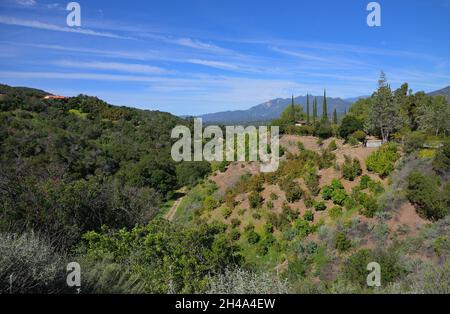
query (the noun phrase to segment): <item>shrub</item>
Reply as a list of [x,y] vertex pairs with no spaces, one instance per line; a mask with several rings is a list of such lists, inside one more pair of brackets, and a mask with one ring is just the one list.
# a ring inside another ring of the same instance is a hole
[[359,160],[355,157],[353,160],[349,157],[345,155],[345,160],[344,164],[342,168],[343,177],[349,181],[353,181],[357,176],[361,175],[362,171]]
[[255,244],[259,242],[260,238],[259,234],[254,231],[255,230],[251,230],[247,232],[247,239],[250,244]]
[[359,119],[352,115],[348,114],[342,120],[341,124],[339,128],[339,135],[343,138],[347,139],[349,135],[355,132],[355,131],[362,130],[364,126],[363,125],[363,124]]
[[266,234],[270,234],[274,232],[274,227],[272,223],[271,222],[267,222],[263,227],[264,230]]
[[217,200],[212,196],[208,196],[204,199],[203,204],[203,208],[209,211],[210,211],[216,208],[219,204]]
[[347,250],[351,247],[351,243],[350,240],[348,240],[345,233],[343,232],[338,232],[335,234],[334,241],[334,245],[337,250],[341,252],[343,252]]
[[329,144],[327,148],[329,151],[333,151],[337,149],[337,145],[335,140],[332,140]]
[[66,286],[65,279],[66,276],[65,269],[67,261],[64,256],[56,252],[48,242],[34,233],[19,235],[4,233],[0,233],[0,293],[4,294],[9,293],[63,293]]
[[351,136],[349,138],[348,136],[347,142],[349,145],[354,146],[358,145],[360,143],[355,137]]
[[268,252],[268,247],[266,245],[260,244],[256,247],[256,251],[257,255],[262,256],[266,255]]
[[232,213],[232,209],[229,208],[229,207],[225,207],[221,209],[222,214],[225,219],[227,219]]
[[298,235],[303,238],[307,236],[314,231],[314,229],[309,222],[303,219],[296,219],[294,223],[294,228],[297,232]]
[[259,208],[261,205],[263,200],[261,196],[258,192],[254,191],[250,193],[249,198],[249,203],[251,208]]
[[320,202],[316,202],[314,206],[316,211],[322,211],[326,209],[326,205],[325,202],[319,201]]
[[287,190],[285,190],[286,196],[287,201],[291,203],[295,202],[301,199],[303,192],[300,187],[293,182]]
[[232,229],[230,233],[230,238],[235,241],[239,240],[240,238],[240,233],[238,229]]
[[332,219],[336,219],[340,217],[342,214],[342,208],[339,206],[335,206],[330,209],[329,210],[329,215]]
[[235,218],[231,219],[231,226],[232,228],[236,228],[236,227],[240,226],[241,222],[239,219]]
[[406,153],[411,153],[422,148],[425,143],[426,139],[426,135],[424,133],[418,132],[412,132],[407,134],[404,138],[403,142],[404,146],[403,146]]
[[306,211],[305,212],[303,218],[307,221],[311,221],[311,223],[314,219],[314,214],[312,210],[308,210]]
[[373,180],[367,175],[363,175],[361,178],[360,182],[359,187],[363,190],[367,188],[368,188],[369,181],[370,182]]
[[262,219],[261,218],[261,214],[257,212],[256,212],[252,214],[252,217],[256,220]]
[[334,189],[330,186],[324,186],[322,189],[322,198],[325,200],[330,200],[332,196]]
[[356,130],[358,131],[353,132],[351,136],[352,137],[359,141],[359,142],[363,142],[364,141],[366,137],[366,133],[365,132],[361,130]]
[[383,145],[376,151],[371,154],[366,160],[367,169],[370,171],[373,171],[377,173],[382,177],[385,177],[391,173],[394,169],[394,165],[397,160],[399,156],[396,145],[392,143],[388,143]]
[[361,210],[360,208],[360,213],[367,217],[372,218],[374,215],[379,209],[377,201],[373,196],[363,193],[359,193],[358,201],[362,206]]
[[333,203],[339,205],[343,205],[347,196],[345,190],[341,189],[337,189],[333,191],[331,199],[332,199]]
[[433,165],[433,169],[437,172],[443,175],[449,173],[450,171],[450,141],[447,140],[443,145],[442,147],[438,149],[437,153],[432,165]]
[[274,205],[272,201],[270,200],[269,199],[266,203],[267,209],[271,210],[272,209],[274,208]]
[[272,192],[270,195],[270,199],[273,200],[277,200],[278,199],[278,195],[276,193]]
[[438,177],[425,176],[417,171],[413,171],[407,178],[407,197],[411,203],[415,205],[418,212],[427,218],[433,220],[437,220],[442,218],[449,213],[450,203],[450,198],[448,194],[450,190],[450,183],[444,188],[440,187],[441,183]]

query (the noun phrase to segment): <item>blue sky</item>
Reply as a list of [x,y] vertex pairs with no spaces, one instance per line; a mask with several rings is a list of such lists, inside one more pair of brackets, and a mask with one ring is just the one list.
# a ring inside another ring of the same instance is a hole
[[82,93],[97,96],[113,104],[168,111],[177,114],[198,114],[226,110],[245,109],[273,98],[310,93],[320,95],[325,87],[329,96],[343,98],[369,94],[375,89],[380,70],[384,70],[392,86],[396,88],[403,82],[408,82],[413,90],[431,91],[450,85],[450,0],[410,1],[402,0],[378,1],[381,6],[381,27],[368,27],[366,23],[368,0],[322,0],[308,1],[242,0],[78,1],[81,6],[81,28],[71,28],[66,25],[66,3],[53,0],[0,0],[0,83],[40,88],[58,94],[70,96]]

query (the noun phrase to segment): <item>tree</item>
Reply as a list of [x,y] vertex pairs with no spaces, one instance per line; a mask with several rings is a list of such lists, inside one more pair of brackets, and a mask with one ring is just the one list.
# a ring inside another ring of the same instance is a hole
[[338,122],[337,113],[336,108],[334,108],[333,115],[333,124],[337,124]]
[[317,119],[317,99],[318,98],[314,97],[313,104],[313,124],[315,124]]
[[296,121],[295,111],[294,104],[294,98],[292,94],[291,107],[290,113],[291,115],[291,121],[294,125]]
[[306,117],[308,126],[310,123],[310,113],[309,98],[309,94],[307,94],[307,110]]
[[399,114],[399,110],[397,105],[394,101],[390,86],[387,82],[384,72],[382,70],[378,83],[378,90],[375,92],[373,102],[369,109],[367,127],[372,133],[377,133],[381,134],[383,142],[387,142],[393,132],[401,126],[401,120]]
[[339,135],[343,138],[347,139],[349,135],[353,134],[355,131],[362,130],[364,126],[362,122],[357,118],[351,114],[348,114],[342,119],[341,124],[339,128]]
[[323,106],[322,121],[324,122],[328,121],[328,117],[327,104],[326,94],[326,90],[324,90]]
[[440,132],[444,133],[449,130],[450,126],[450,107],[445,97],[440,95],[435,97],[428,99],[428,101],[424,102],[418,107],[418,111],[417,120],[420,130],[427,131],[434,131],[436,137]]

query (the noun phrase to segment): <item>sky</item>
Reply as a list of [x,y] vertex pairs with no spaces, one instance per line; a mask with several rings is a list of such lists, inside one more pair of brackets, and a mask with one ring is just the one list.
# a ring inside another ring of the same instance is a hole
[[56,0],[0,0],[0,83],[11,85],[39,88],[58,95],[73,96],[81,93],[96,96],[112,104],[155,110],[167,111],[179,115],[192,115],[229,110],[245,109],[274,98],[308,94],[321,95],[326,87],[327,96],[347,98],[371,94],[376,87],[380,71],[384,71],[392,87],[396,88],[406,81],[414,91],[433,91],[450,85],[450,0],[394,0],[377,1],[381,8],[381,27],[369,27],[366,21],[368,0],[308,0],[214,0],[78,1],[81,9],[81,27],[69,27],[66,22],[68,1],[60,2]]

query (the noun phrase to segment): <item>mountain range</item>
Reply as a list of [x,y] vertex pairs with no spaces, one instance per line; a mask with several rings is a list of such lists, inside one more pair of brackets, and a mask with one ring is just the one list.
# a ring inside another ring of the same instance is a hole
[[[267,121],[278,118],[287,105],[291,104],[291,98],[276,98],[252,107],[246,110],[236,110],[205,114],[198,117],[203,119],[203,123],[239,123],[250,122]],[[351,104],[361,98],[366,98],[371,96],[358,96],[360,97],[346,98],[347,99],[327,97],[327,101],[328,109],[330,113],[336,108],[337,113],[343,113],[349,108]],[[436,96],[437,95],[445,95],[450,102],[450,86],[445,87],[445,88],[428,93],[428,95]],[[320,116],[322,110],[323,96],[310,96],[310,109],[312,113],[312,99],[316,97],[318,104],[318,112]],[[306,110],[306,96],[299,96],[294,98],[294,103],[303,105],[305,112]]]

